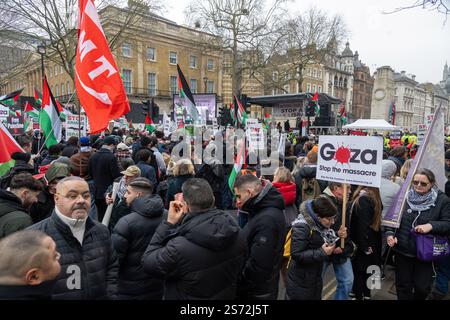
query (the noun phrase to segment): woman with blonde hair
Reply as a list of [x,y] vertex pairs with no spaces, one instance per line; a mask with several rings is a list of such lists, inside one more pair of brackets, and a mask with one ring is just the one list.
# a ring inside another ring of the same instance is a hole
[[195,173],[194,166],[190,160],[184,158],[177,161],[173,169],[173,174],[174,178],[169,180],[168,187],[166,197],[166,207],[168,207],[171,201],[173,201],[176,194],[181,192],[181,189],[184,182],[194,177]]
[[382,237],[380,229],[382,212],[382,203],[379,189],[371,187],[359,186],[353,196],[353,203],[351,211],[351,218],[350,233],[353,240],[358,248],[352,262],[354,276],[353,293],[357,300],[361,300],[370,299],[370,290],[366,284],[370,274],[367,273],[367,268],[372,265],[381,266],[382,261],[381,256],[382,242],[381,237]]

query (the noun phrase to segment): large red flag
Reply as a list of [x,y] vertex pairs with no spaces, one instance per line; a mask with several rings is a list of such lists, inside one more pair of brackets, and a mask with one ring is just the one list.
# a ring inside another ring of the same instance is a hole
[[88,117],[91,133],[95,133],[103,131],[108,125],[110,120],[116,119],[129,112],[130,108],[129,104],[118,69],[105,37],[95,5],[93,0],[79,0],[80,13],[79,18],[79,26],[78,43],[76,55],[75,76],[75,80],[76,88],[80,103],[83,107]]

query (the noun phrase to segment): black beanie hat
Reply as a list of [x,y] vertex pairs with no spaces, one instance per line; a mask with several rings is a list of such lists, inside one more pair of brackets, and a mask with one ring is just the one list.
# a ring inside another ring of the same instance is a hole
[[29,162],[31,158],[31,155],[27,153],[17,152],[16,152],[11,155],[11,157],[12,159],[17,160],[23,160],[25,162]]

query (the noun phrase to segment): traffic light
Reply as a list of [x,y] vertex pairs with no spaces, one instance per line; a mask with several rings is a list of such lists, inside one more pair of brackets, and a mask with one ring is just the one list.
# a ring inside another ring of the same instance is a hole
[[315,116],[315,112],[316,102],[310,100],[306,106],[305,115],[308,117],[313,117]]
[[152,100],[150,100],[142,101],[143,106],[142,107],[144,112],[142,113],[145,115],[150,115],[151,119],[155,121],[158,119],[159,115],[159,106],[155,103],[153,97]]

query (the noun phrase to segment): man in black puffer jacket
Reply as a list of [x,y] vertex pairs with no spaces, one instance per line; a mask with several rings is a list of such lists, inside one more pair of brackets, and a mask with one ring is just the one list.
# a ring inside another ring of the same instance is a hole
[[55,204],[55,210],[50,217],[28,228],[42,231],[48,235],[55,241],[60,257],[61,271],[52,292],[52,299],[77,300],[107,299],[116,297],[117,286],[118,260],[107,227],[91,219],[88,215],[91,202],[89,188],[87,182],[81,178],[72,176],[63,179],[56,185]]
[[264,185],[257,177],[251,174],[247,174],[239,177],[236,181],[234,187],[237,203],[237,207],[248,213],[249,220],[245,226],[244,231],[247,238],[249,252],[249,256],[242,271],[239,287],[239,298],[254,299],[269,299],[273,300],[277,298],[279,277],[286,235],[286,224],[283,211],[285,208],[284,200],[281,194],[268,181],[264,181]]
[[244,263],[247,249],[245,237],[234,218],[223,211],[214,208],[214,200],[213,192],[207,181],[203,179],[192,178],[185,182],[182,187],[183,199],[171,200],[167,221],[163,221],[157,229],[142,259],[144,271],[153,277],[163,277],[165,281],[164,299],[172,300],[177,299],[235,299],[238,277]]
[[161,300],[163,295],[163,281],[159,279],[152,279],[149,275],[144,272],[141,262],[144,253],[158,226],[163,218],[164,208],[164,204],[161,198],[157,195],[152,195],[153,188],[150,181],[145,178],[136,178],[128,185],[125,197],[127,205],[131,207],[131,213],[119,219],[113,231],[112,240],[115,248],[118,254],[120,267],[119,273],[118,290],[118,299],[143,299]]

